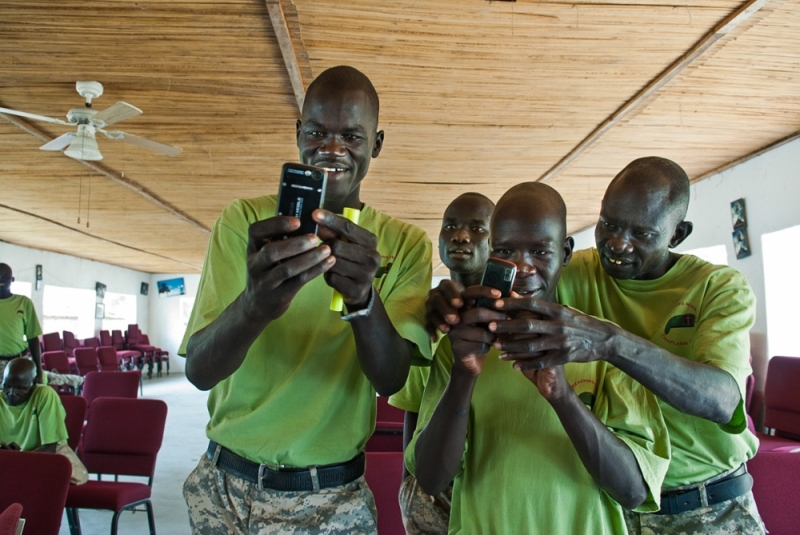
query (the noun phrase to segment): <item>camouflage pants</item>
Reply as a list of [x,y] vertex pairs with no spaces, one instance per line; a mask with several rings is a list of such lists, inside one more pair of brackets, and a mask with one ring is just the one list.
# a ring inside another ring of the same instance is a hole
[[213,466],[204,454],[197,467],[189,476],[183,486],[183,493],[188,506],[192,533],[196,535],[276,535],[280,534],[315,535],[373,535],[377,533],[377,514],[373,496],[362,477],[346,485],[323,489],[316,493],[312,491],[286,492],[267,489],[260,492],[255,484],[227,473]]
[[630,535],[764,535],[765,531],[751,491],[748,493],[733,499],[709,506],[672,515],[666,515],[635,513],[626,510],[626,521]]
[[448,487],[440,496],[430,496],[420,487],[414,476],[409,475],[402,483],[399,494],[400,507],[404,525],[407,535],[447,535],[450,513],[450,504],[452,496],[452,488]]

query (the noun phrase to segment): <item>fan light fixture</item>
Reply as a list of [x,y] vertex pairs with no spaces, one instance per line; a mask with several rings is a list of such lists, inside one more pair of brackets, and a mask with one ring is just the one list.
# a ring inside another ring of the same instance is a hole
[[64,154],[77,160],[96,161],[102,160],[103,156],[100,152],[95,136],[95,127],[89,124],[78,125],[78,130],[75,136],[72,140],[69,146],[64,152]]

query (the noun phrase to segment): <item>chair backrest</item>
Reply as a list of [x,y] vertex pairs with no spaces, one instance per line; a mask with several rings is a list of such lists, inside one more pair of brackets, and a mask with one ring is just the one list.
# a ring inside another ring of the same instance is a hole
[[57,350],[55,351],[45,351],[41,356],[42,367],[48,371],[55,371],[62,374],[70,374],[70,366],[68,358],[66,354],[63,350]]
[[83,434],[83,439],[80,451],[81,458],[90,473],[142,476],[152,479],[154,473],[157,454],[162,444],[167,412],[167,406],[164,401],[149,399],[98,398],[92,404],[89,418]]
[[58,535],[60,528],[72,470],[72,466],[68,458],[60,454],[23,452],[0,450],[0,472],[2,479],[0,486],[0,510],[4,510],[13,503],[22,504],[26,521],[24,533],[40,535]]
[[100,346],[113,346],[111,336],[108,330],[100,330],[99,332]]
[[140,334],[139,341],[140,344],[145,345],[150,345],[149,336],[145,334]]
[[138,397],[139,384],[141,375],[137,369],[132,371],[118,372],[90,372],[85,376],[82,394],[90,408],[93,412],[93,404],[96,399],[103,397],[134,398]]
[[764,395],[765,413],[764,426],[775,429],[775,435],[800,440],[800,396],[797,391],[800,380],[800,357],[773,356],[769,362]]
[[796,535],[800,521],[800,467],[800,454],[764,451],[760,451],[747,464],[748,470],[753,477],[754,482],[752,491],[757,504],[759,513],[770,535]]
[[92,337],[88,338],[83,339],[83,346],[86,347],[92,347],[96,348],[100,346],[99,339],[96,337]]
[[377,396],[376,430],[398,430],[402,432],[405,413],[404,411],[388,404],[388,398],[381,396]]
[[129,346],[141,343],[141,332],[138,327],[138,324],[129,324],[128,328],[125,332],[125,338]]
[[23,511],[23,506],[17,502],[8,506],[0,515],[0,535],[17,535],[17,527]]
[[111,345],[118,350],[124,349],[124,339],[121,330],[112,330],[111,337]]
[[70,394],[63,394],[59,396],[66,413],[66,417],[65,422],[68,434],[68,444],[71,449],[75,450],[79,444],[83,428],[87,405],[86,401],[83,397]]
[[98,371],[99,365],[97,351],[94,347],[79,347],[74,349],[74,356],[79,373],[79,375],[83,376],[92,371]]
[[75,348],[80,347],[79,343],[72,332],[64,330],[66,331],[62,331],[63,337],[63,343],[65,352],[69,355],[73,355]]
[[111,346],[102,346],[97,349],[97,355],[100,367],[100,371],[106,372],[107,371],[120,371],[120,362],[115,348]]
[[45,352],[54,351],[59,351],[63,349],[61,337],[59,333],[55,332],[53,333],[49,333],[42,335],[42,339]]
[[398,499],[399,490],[403,479],[403,452],[366,452],[367,458],[365,478],[369,487],[373,493],[378,514],[378,534],[383,535],[405,535]]

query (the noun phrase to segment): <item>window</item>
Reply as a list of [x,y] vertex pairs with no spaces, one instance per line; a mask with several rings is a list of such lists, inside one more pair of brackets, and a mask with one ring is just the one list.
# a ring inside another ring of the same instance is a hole
[[96,296],[94,290],[82,289],[45,285],[43,297],[43,318],[42,327],[44,333],[59,332],[66,330],[71,332],[78,338],[94,337],[95,321],[94,317]]
[[800,356],[800,338],[797,334],[797,304],[800,299],[800,286],[797,282],[797,266],[800,261],[800,226],[796,226],[763,235],[762,239],[768,348],[769,356]]
[[135,295],[121,294],[106,292],[104,297],[105,313],[102,323],[102,329],[110,332],[113,330],[119,330],[124,333],[127,329],[129,324],[133,324],[137,323],[137,299]]
[[700,248],[684,251],[680,254],[690,254],[716,265],[729,265],[728,263],[727,250],[725,245],[717,245],[713,246]]
[[11,285],[11,293],[13,294],[26,296],[30,299],[32,295],[32,285],[30,282],[14,281]]

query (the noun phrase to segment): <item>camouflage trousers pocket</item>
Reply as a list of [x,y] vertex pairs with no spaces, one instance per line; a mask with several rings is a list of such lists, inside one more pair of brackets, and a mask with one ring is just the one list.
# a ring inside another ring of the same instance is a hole
[[450,504],[452,496],[452,488],[448,487],[440,496],[429,496],[420,486],[414,476],[407,476],[401,486],[399,494],[400,507],[404,525],[407,535],[447,535],[450,515]]

